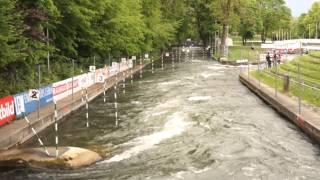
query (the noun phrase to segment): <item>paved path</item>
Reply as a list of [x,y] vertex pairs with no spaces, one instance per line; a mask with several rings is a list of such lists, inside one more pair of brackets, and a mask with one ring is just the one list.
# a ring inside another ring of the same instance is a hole
[[320,143],[320,114],[314,111],[306,104],[302,103],[301,110],[301,114],[299,113],[298,102],[296,99],[288,96],[279,92],[278,92],[276,96],[275,89],[260,82],[256,79],[248,77],[247,75],[241,74],[240,77],[240,81],[245,85],[251,90],[267,102],[280,113],[289,119],[299,127],[306,133]]

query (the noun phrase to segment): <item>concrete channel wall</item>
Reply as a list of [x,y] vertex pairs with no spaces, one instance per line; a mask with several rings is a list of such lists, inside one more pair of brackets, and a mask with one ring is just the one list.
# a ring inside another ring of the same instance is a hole
[[277,111],[300,128],[304,132],[319,143],[320,143],[320,114],[313,111],[307,107],[303,106],[302,109],[301,114],[299,114],[297,103],[299,103],[294,99],[284,94],[279,93],[275,97],[275,91],[273,88],[261,83],[259,86],[259,82],[253,78],[248,78],[248,75],[241,74],[239,77],[240,82],[249,88],[253,92],[269,104]]
[[[0,133],[0,149],[5,150],[19,145],[25,142],[35,136],[25,120],[21,119],[22,120],[17,120],[10,124],[1,128]],[[55,122],[54,115],[54,104],[50,104],[40,109],[40,119],[38,119],[38,112],[31,113],[28,117],[32,125],[37,132],[41,132],[50,126]],[[71,114],[73,112],[85,105],[86,102],[81,100],[83,96],[81,91],[74,94],[72,104],[72,96],[69,96],[57,102],[58,120],[60,120]],[[88,88],[88,97],[89,101],[91,101],[101,94],[104,90],[104,83],[97,83]],[[125,77],[131,77],[131,69],[120,73],[116,76],[113,76],[105,80],[107,84],[107,89],[114,86],[117,78],[118,83]],[[135,66],[132,70],[132,75],[144,68],[147,64]]]

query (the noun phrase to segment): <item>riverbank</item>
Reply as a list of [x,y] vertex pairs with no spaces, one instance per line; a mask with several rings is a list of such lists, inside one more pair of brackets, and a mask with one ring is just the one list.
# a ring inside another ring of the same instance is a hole
[[[34,135],[31,128],[30,128],[24,119],[14,121],[10,124],[1,128],[0,135],[0,149],[5,150],[21,144],[32,138]],[[38,118],[38,112],[36,111],[32,113],[27,116],[31,124],[37,132],[40,132],[51,126],[54,122],[54,104],[52,103],[40,108],[40,118]],[[68,96],[58,101],[57,102],[58,121],[63,119],[74,111],[85,105],[85,101],[82,101],[83,93],[80,91],[72,95]],[[120,82],[124,77],[128,77],[144,68],[147,64],[135,66],[132,70],[130,69],[124,72],[119,73],[106,79],[107,89],[113,86],[116,82]],[[88,88],[88,102],[94,99],[101,94],[104,90],[104,83],[96,83]]]
[[302,106],[301,114],[299,111],[296,100],[286,95],[278,92],[276,97],[275,92],[273,88],[266,85],[262,83],[259,84],[258,80],[249,77],[241,73],[239,77],[240,82],[249,88],[253,92],[269,104],[277,111],[288,119],[296,125],[313,139],[320,143],[320,120],[319,122],[320,117],[319,113],[317,113],[305,106]]

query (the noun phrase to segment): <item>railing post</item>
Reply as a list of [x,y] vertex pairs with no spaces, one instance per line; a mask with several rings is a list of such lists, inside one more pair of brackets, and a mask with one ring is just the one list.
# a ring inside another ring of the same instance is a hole
[[283,88],[285,93],[289,92],[290,84],[290,79],[289,75],[285,75],[283,76],[284,80],[284,87]]
[[278,68],[276,67],[278,66],[276,62],[275,67],[275,97],[277,97],[278,93],[278,85],[277,72]]
[[299,88],[298,103],[298,110],[300,116],[301,114],[301,89],[302,91],[301,82],[300,68],[300,64],[299,63],[297,64],[298,68],[298,78]]

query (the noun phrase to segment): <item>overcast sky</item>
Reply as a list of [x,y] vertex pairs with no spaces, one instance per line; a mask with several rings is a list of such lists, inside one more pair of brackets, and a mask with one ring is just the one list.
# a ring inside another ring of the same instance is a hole
[[301,15],[303,13],[309,12],[308,11],[311,7],[313,3],[313,2],[320,1],[320,0],[285,0],[288,6],[289,7],[290,7],[292,11],[292,15],[295,17],[297,17]]

